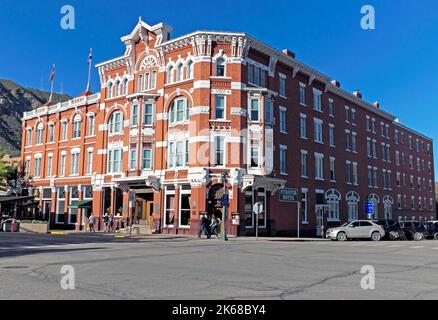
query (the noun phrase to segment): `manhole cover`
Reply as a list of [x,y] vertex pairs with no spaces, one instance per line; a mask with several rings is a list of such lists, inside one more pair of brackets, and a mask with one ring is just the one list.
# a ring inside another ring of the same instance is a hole
[[29,267],[27,266],[6,266],[2,268],[4,269],[11,270],[22,269],[26,269]]

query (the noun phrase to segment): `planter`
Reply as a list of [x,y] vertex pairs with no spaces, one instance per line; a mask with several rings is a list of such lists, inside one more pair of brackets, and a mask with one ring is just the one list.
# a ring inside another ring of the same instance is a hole
[[49,229],[49,227],[48,223],[20,223],[20,232],[25,233],[48,233]]

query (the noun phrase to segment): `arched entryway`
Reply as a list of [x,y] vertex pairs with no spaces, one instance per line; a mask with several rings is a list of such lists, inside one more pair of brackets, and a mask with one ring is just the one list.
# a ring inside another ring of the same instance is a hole
[[217,218],[218,218],[222,220],[223,216],[222,198],[223,198],[224,193],[224,189],[223,184],[215,184],[210,187],[208,194],[207,205],[207,213],[210,219],[214,214]]

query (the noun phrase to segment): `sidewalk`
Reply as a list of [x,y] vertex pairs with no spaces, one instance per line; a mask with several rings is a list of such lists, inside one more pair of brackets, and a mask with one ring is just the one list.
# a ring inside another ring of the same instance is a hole
[[323,242],[330,241],[329,239],[317,238],[306,238],[286,237],[260,237],[257,239],[254,237],[238,237],[231,240],[237,240],[237,241],[241,240],[246,241],[260,241],[281,242]]
[[[204,238],[200,239],[196,236],[192,236],[169,234],[157,234],[138,236],[133,236],[129,237],[129,234],[112,233],[98,232],[90,234],[89,232],[79,231],[52,231],[48,233],[53,235],[57,235],[88,236],[95,236],[110,237],[124,239],[143,239],[170,240],[175,239],[200,240],[212,240],[221,241],[221,239],[208,239]],[[257,239],[254,237],[242,237],[228,236],[229,241],[252,241],[287,242],[323,242],[330,241],[329,239],[315,238],[277,237],[260,237]]]
[[129,236],[129,234],[98,232],[92,233],[83,231],[53,230],[48,233],[53,235],[68,236],[86,236],[107,237],[118,238],[122,239],[126,238],[133,239],[160,239],[164,240],[173,239],[189,239],[192,237],[180,235],[164,234],[155,234],[144,236]]

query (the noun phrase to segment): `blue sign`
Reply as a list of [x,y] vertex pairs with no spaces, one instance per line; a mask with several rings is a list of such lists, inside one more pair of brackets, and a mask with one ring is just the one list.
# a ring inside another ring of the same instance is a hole
[[228,194],[224,194],[222,198],[222,206],[225,207],[229,207],[229,196]]
[[374,206],[373,202],[368,201],[366,202],[365,203],[365,213],[368,215],[370,215],[374,213]]

